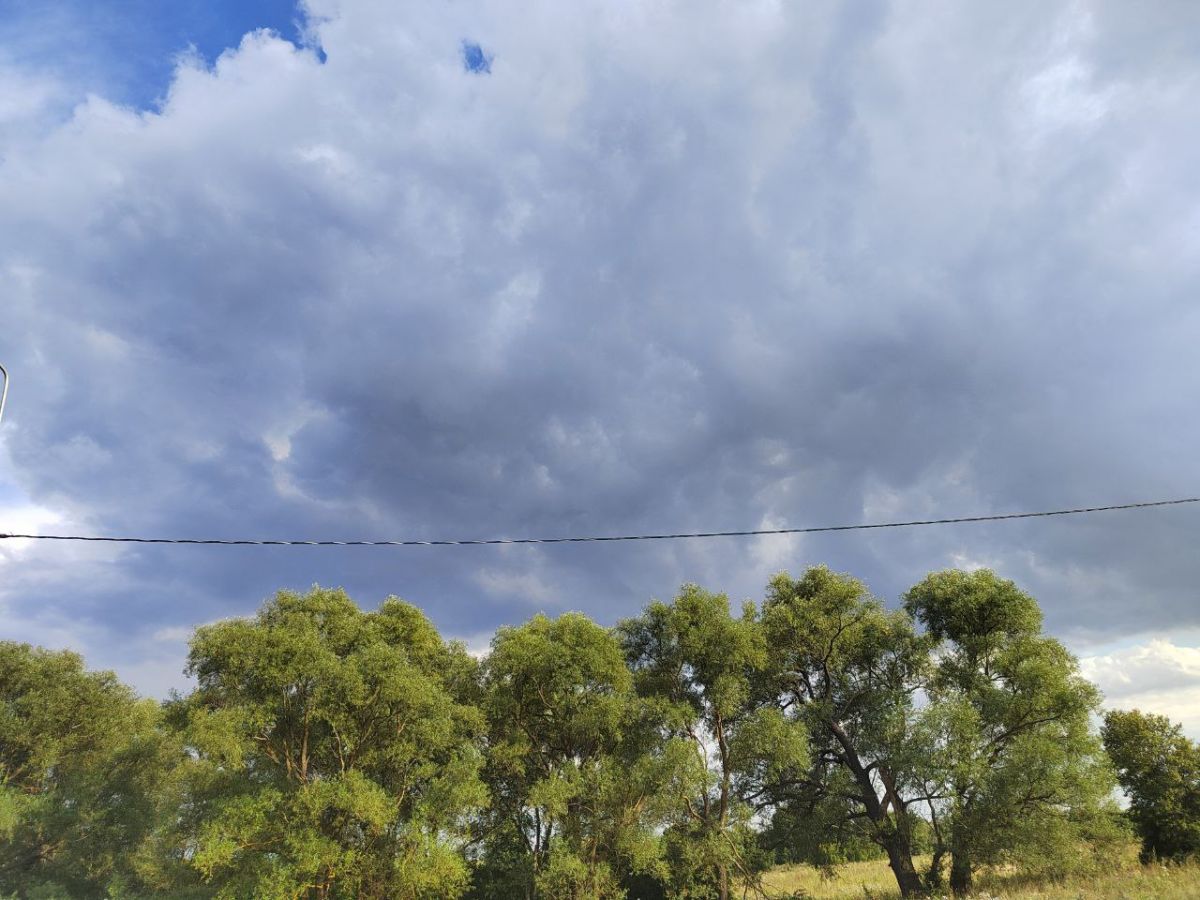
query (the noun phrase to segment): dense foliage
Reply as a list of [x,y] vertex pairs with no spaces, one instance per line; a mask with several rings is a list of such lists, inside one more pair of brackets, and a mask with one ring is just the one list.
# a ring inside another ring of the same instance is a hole
[[1117,777],[1130,799],[1129,815],[1141,840],[1143,861],[1154,859],[1177,860],[1195,855],[1200,849],[1200,747],[1182,734],[1180,728],[1165,717],[1134,711],[1109,711],[1103,726],[1104,744],[1117,770]]
[[200,628],[193,639],[189,667],[199,683],[192,695],[168,705],[168,715],[191,751],[186,767],[187,801],[175,830],[188,850],[187,861],[219,898],[367,897],[376,898],[450,897],[464,893],[470,877],[461,852],[469,814],[485,804],[487,795],[479,776],[483,723],[478,710],[455,699],[458,676],[472,664],[462,651],[445,645],[417,609],[390,598],[375,613],[363,613],[343,592],[318,590],[302,596],[283,592],[252,620],[232,620]]
[[921,688],[929,663],[928,642],[918,635],[905,612],[888,612],[857,580],[817,567],[796,580],[783,573],[772,580],[764,606],[764,628],[772,654],[770,691],[781,709],[806,728],[814,747],[813,766],[804,778],[774,785],[781,819],[791,818],[793,841],[810,843],[817,861],[834,862],[841,853],[835,848],[865,837],[883,849],[903,893],[919,892],[922,883],[913,863],[914,798],[906,790],[914,780],[908,737],[917,708],[913,695]]
[[655,743],[653,710],[638,698],[615,635],[578,613],[568,613],[553,621],[540,614],[522,627],[500,629],[484,668],[482,705],[488,721],[486,774],[493,802],[479,822],[482,845],[474,894],[479,898],[537,897],[603,898],[620,895],[621,884],[633,875],[662,873],[662,859],[653,827],[665,813],[660,794],[672,768]]
[[[278,594],[254,616],[197,628],[188,661],[195,688],[162,704],[140,699],[108,673],[88,673],[77,656],[0,642],[0,897],[443,898],[554,900],[670,897],[721,900],[755,890],[764,867],[781,858],[828,866],[877,854],[886,858],[903,894],[918,894],[948,878],[955,892],[967,892],[978,866],[1002,863],[1061,871],[1108,846],[1122,821],[1110,800],[1113,772],[1091,723],[1100,699],[1061,644],[1043,634],[1037,602],[991,572],[933,574],[890,610],[854,579],[819,567],[773,579],[763,602],[732,609],[727,597],[692,586],[609,630],[576,612],[500,629],[482,662],[442,639],[420,610],[393,598],[366,612],[336,589]],[[1110,713],[1104,733],[1148,854],[1186,856],[1200,844],[1199,751],[1163,719]],[[931,853],[933,865],[919,872],[916,854]]]
[[662,738],[682,750],[681,759],[688,763],[668,787],[676,800],[663,835],[670,861],[669,894],[678,897],[730,897],[734,877],[753,882],[756,868],[751,816],[773,780],[787,777],[807,763],[806,732],[756,697],[756,683],[765,675],[767,662],[766,642],[752,604],[747,604],[739,618],[731,615],[728,598],[688,585],[671,605],[653,602],[642,617],[624,622],[619,629],[642,694],[663,700]]
[[46,651],[8,642],[0,643],[0,894],[48,897],[140,896],[157,889],[156,870],[167,865],[154,860],[153,831],[171,813],[160,802],[179,756],[173,736],[161,725],[158,705],[139,699],[110,673],[85,673],[81,659],[73,653]]
[[1115,835],[1116,812],[1110,798],[1116,782],[1091,722],[1101,703],[1098,691],[1079,675],[1076,661],[1059,642],[1041,633],[1042,616],[1035,600],[985,569],[971,573],[952,571],[932,574],[906,594],[905,606],[935,642],[936,664],[926,689],[931,702],[922,720],[928,761],[921,768],[935,825],[935,858],[950,853],[950,886],[956,893],[969,893],[977,864],[1005,862],[1057,869],[1087,846],[1102,853]]

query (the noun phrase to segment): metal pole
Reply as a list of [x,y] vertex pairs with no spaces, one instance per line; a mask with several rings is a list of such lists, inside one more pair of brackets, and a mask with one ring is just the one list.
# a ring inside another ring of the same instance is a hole
[[4,380],[2,389],[0,389],[0,420],[2,420],[5,403],[7,397],[9,382],[9,377],[7,371],[1,363],[0,365],[0,374],[2,374]]

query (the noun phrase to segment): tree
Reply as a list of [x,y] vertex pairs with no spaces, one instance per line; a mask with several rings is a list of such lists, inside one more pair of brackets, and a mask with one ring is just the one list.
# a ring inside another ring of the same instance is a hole
[[1090,721],[1101,701],[1097,690],[1079,675],[1077,662],[1058,641],[1041,634],[1042,615],[1034,599],[988,570],[948,571],[932,574],[905,594],[905,606],[936,642],[937,669],[927,688],[930,702],[923,724],[927,740],[928,778],[941,784],[940,796],[932,806],[937,846],[932,877],[937,879],[940,855],[948,851],[951,857],[950,886],[955,893],[969,893],[976,865],[1003,861],[1064,864],[1086,837],[1099,842],[1112,831],[1112,774]]
[[1141,840],[1141,855],[1143,862],[1159,859],[1179,860],[1200,852],[1200,747],[1184,736],[1179,726],[1164,716],[1133,711],[1108,711],[1102,731],[1104,745],[1116,768],[1119,783],[1130,799],[1129,816]]
[[[837,862],[838,848],[867,838],[883,849],[904,897],[919,893],[924,886],[913,862],[915,807],[926,801],[923,783],[915,773],[921,763],[908,738],[917,713],[913,695],[922,687],[929,665],[927,640],[917,635],[906,612],[888,612],[856,579],[814,566],[797,580],[782,572],[771,581],[761,615],[770,659],[764,690],[790,720],[806,728],[811,744],[812,769],[790,779],[777,779],[770,788],[779,807],[776,828],[810,844],[805,855],[830,863]],[[789,821],[803,830],[788,829]]]
[[189,794],[178,828],[190,863],[221,897],[300,897],[423,898],[459,896],[467,887],[468,871],[460,851],[468,814],[487,802],[479,777],[481,720],[478,711],[454,699],[469,688],[472,660],[458,647],[444,645],[431,624],[415,608],[389,597],[376,612],[362,612],[342,591],[316,588],[304,595],[282,591],[252,619],[230,620],[198,629],[191,643],[189,669],[199,682],[193,694],[170,705],[170,717],[183,734],[195,758],[188,776]]
[[767,646],[752,603],[744,605],[741,617],[731,615],[728,598],[687,584],[671,604],[651,603],[642,616],[624,622],[618,628],[641,695],[661,701],[663,738],[689,764],[680,768],[671,789],[678,799],[666,833],[672,869],[672,896],[729,898],[734,877],[752,881],[757,867],[755,844],[750,826],[755,804],[766,796],[769,784],[805,767],[808,757],[806,734],[801,724],[789,721],[774,707],[757,700],[756,683],[767,662]]
[[86,672],[78,655],[32,648],[24,644],[0,642],[0,894],[82,897],[140,895],[155,889],[155,868],[150,858],[150,840],[160,809],[160,791],[177,757],[177,750],[160,730],[158,704],[140,699],[110,672]]
[[494,802],[485,819],[485,863],[476,876],[477,896],[587,900],[625,896],[621,884],[630,875],[659,872],[662,848],[654,830],[664,763],[657,751],[650,706],[638,698],[615,635],[578,613],[567,613],[553,621],[540,614],[520,627],[499,629],[485,666],[483,703],[489,730],[486,774]]

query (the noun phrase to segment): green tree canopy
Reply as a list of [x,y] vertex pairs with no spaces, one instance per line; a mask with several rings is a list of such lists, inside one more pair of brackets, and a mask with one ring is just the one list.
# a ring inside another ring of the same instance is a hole
[[0,892],[62,897],[139,896],[158,887],[149,841],[160,814],[159,793],[177,758],[177,751],[158,729],[159,707],[154,701],[140,700],[110,672],[86,672],[77,654],[36,649],[23,644],[0,642]]
[[731,614],[728,598],[688,584],[671,604],[651,603],[643,615],[620,624],[627,657],[642,695],[661,701],[663,735],[684,763],[672,788],[678,799],[666,833],[672,864],[672,895],[683,898],[730,897],[735,877],[752,882],[757,865],[751,823],[756,801],[763,801],[772,782],[790,777],[808,764],[808,746],[803,725],[786,719],[775,706],[762,703],[756,687],[767,663],[766,640],[752,604],[746,603],[739,618]]
[[578,613],[567,613],[555,620],[539,615],[520,627],[500,629],[485,665],[484,707],[489,727],[487,778],[494,804],[484,820],[487,830],[485,863],[477,878],[479,896],[559,898],[585,900],[623,896],[622,883],[629,875],[660,872],[662,851],[653,827],[661,813],[659,794],[669,764],[658,751],[652,708],[638,697],[615,635]]
[[1176,860],[1195,855],[1200,849],[1200,747],[1183,735],[1180,728],[1166,717],[1134,711],[1108,711],[1102,730],[1104,745],[1116,768],[1119,782],[1129,797],[1129,815],[1141,840],[1143,861],[1156,858]]
[[469,874],[460,851],[468,814],[487,802],[479,776],[482,721],[477,710],[454,699],[468,690],[473,662],[459,647],[445,645],[417,609],[390,598],[375,612],[363,612],[342,591],[315,588],[305,595],[281,592],[252,619],[230,620],[198,629],[192,642],[188,667],[199,683],[193,694],[172,704],[171,714],[196,758],[189,774],[190,792],[180,825],[190,863],[221,897],[291,898],[298,897],[446,898],[462,894]]
[[812,768],[802,777],[775,783],[775,799],[789,810],[779,819],[803,828],[792,837],[812,843],[810,857],[833,862],[838,848],[867,837],[886,852],[901,891],[907,896],[921,891],[923,883],[913,864],[914,806],[922,802],[923,784],[913,773],[918,762],[907,739],[916,715],[914,696],[923,685],[929,666],[929,641],[917,635],[906,612],[888,612],[858,580],[815,566],[797,580],[784,573],[771,580],[763,610],[763,624],[770,656],[769,677],[763,681],[764,688],[789,718],[807,728],[812,744]]
[[932,574],[905,594],[905,607],[937,642],[935,675],[927,687],[930,704],[923,721],[929,781],[940,784],[934,817],[940,852],[951,854],[951,888],[957,893],[969,893],[977,864],[1016,861],[1024,865],[1066,866],[1086,837],[1101,843],[1116,819],[1110,797],[1115,781],[1091,721],[1101,702],[1098,691],[1079,675],[1077,662],[1059,642],[1041,633],[1041,613],[1034,599],[986,569],[973,572],[949,571]]
[[[139,698],[109,673],[86,673],[78,656],[0,642],[0,894],[22,897],[337,898],[592,900],[658,896],[714,900],[753,890],[771,857],[824,864],[885,853],[904,896],[939,887],[947,856],[952,890],[967,893],[978,866],[1000,864],[1056,873],[1108,851],[1123,821],[1111,800],[1114,762],[1147,858],[1189,857],[1200,848],[1200,749],[1164,717],[1113,711],[1104,722],[1104,750],[1092,725],[1100,698],[1063,645],[1044,634],[1037,601],[990,571],[933,573],[907,592],[901,609],[889,609],[855,579],[817,567],[772,579],[761,608],[686,584],[671,603],[650,602],[642,614],[607,630],[578,612],[499,629],[483,663],[441,637],[420,610],[393,598],[365,612],[338,589],[279,594],[253,616],[197,628],[187,664],[197,687],[162,706]],[[923,877],[913,861],[928,846],[933,861]]]

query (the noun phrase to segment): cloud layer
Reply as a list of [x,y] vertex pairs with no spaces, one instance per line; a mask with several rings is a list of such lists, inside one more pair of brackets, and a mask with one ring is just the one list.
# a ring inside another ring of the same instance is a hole
[[[519,18],[502,2],[438,5],[312,0],[306,47],[258,32],[210,66],[184,61],[160,110],[138,112],[93,95],[63,103],[74,73],[0,65],[0,122],[0,354],[15,378],[2,440],[0,531],[33,515],[61,530],[213,537],[456,538],[815,525],[1165,498],[1193,492],[1200,478],[1196,425],[1200,174],[1194,163],[1200,24],[1176,4],[1136,13],[1121,3],[1015,3],[991,11],[945,2],[914,12],[882,1],[840,10],[773,2],[529,4]],[[457,550],[0,547],[0,600],[13,636],[76,642],[110,666],[156,665],[176,626],[249,611],[276,587],[342,583],[368,606],[392,592],[425,606],[448,633],[474,636],[542,609],[578,608],[610,622],[689,579],[752,596],[774,570],[821,562],[861,575],[887,598],[943,565],[989,564],[1039,595],[1052,629],[1078,643],[1200,623],[1194,548],[1198,510],[1182,508],[1074,519],[803,539]],[[464,45],[488,55],[490,73],[465,70]]]
[[1080,661],[1083,675],[1098,685],[1105,695],[1106,706],[1124,709],[1138,708],[1168,716],[1174,721],[1182,723],[1187,733],[1194,738],[1200,738],[1200,647],[1178,644],[1163,638],[1154,638],[1144,643],[1086,657]]

